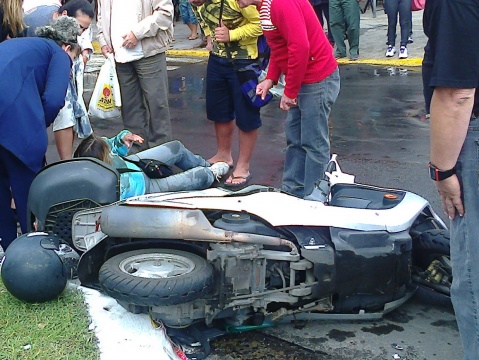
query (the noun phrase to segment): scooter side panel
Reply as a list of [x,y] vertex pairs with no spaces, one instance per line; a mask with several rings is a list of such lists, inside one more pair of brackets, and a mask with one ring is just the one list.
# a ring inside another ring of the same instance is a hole
[[243,196],[222,196],[221,190],[215,192],[215,196],[206,196],[206,192],[197,197],[181,197],[175,200],[172,196],[165,200],[165,197],[139,197],[128,201],[123,204],[133,207],[138,206],[148,206],[164,208],[211,209],[238,212],[246,212],[258,216],[274,226],[286,226],[290,225],[309,226],[330,226],[367,231],[376,230],[386,230],[392,232],[402,231],[408,229],[417,215],[428,205],[427,201],[420,196],[407,192],[403,201],[393,208],[384,210],[357,209],[333,206],[328,206],[320,202],[301,199],[284,193],[276,192],[260,192]]

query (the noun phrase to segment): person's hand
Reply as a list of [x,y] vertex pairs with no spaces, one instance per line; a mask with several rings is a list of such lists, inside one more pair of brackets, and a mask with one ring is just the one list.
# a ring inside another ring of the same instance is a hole
[[442,203],[442,207],[446,215],[452,220],[453,220],[457,212],[461,216],[463,216],[465,212],[461,197],[461,191],[460,184],[456,175],[453,176],[441,181],[436,182],[436,186],[441,198]]
[[105,45],[101,47],[101,51],[105,58],[108,58],[108,54],[113,53],[113,52],[110,46],[109,45]]
[[283,94],[283,95],[281,98],[280,105],[280,109],[288,111],[291,107],[293,107],[297,106],[297,99],[292,99]]
[[86,49],[82,51],[81,56],[82,54],[82,59],[85,66],[86,66],[87,63],[90,57],[90,50],[88,49]]
[[270,79],[265,79],[256,86],[256,95],[262,96],[261,97],[262,101],[263,100],[265,99],[268,92],[273,86],[273,81]]
[[229,30],[224,24],[222,20],[221,21],[221,26],[216,28],[215,27],[214,33],[215,39],[218,43],[219,42],[225,43],[230,42]]
[[131,48],[135,47],[138,43],[138,40],[131,30],[128,34],[122,36],[123,40],[122,46],[126,48]]
[[206,48],[208,51],[212,51],[213,49],[213,42],[211,36],[207,36],[206,39]]
[[123,136],[122,141],[128,148],[130,148],[133,142],[142,143],[144,142],[144,139],[140,136],[136,134],[128,133]]

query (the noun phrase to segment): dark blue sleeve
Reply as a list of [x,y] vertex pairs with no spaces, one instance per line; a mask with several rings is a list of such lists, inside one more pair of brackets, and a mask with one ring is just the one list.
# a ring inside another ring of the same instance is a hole
[[47,70],[46,83],[45,89],[42,95],[42,101],[45,117],[46,128],[54,121],[60,110],[64,105],[67,87],[70,80],[71,66],[71,61],[68,55],[65,51],[61,50],[53,53]]

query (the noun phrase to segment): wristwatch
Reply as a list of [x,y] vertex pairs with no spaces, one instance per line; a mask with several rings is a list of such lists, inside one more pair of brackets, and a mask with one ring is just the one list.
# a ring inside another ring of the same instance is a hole
[[448,170],[441,170],[439,169],[430,162],[429,162],[428,166],[431,179],[435,181],[441,181],[446,179],[450,177],[455,174],[456,174],[456,169],[455,165],[452,169]]

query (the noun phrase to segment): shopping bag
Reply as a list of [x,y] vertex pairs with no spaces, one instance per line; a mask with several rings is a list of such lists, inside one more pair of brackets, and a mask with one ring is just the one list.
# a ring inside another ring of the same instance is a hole
[[119,117],[121,114],[120,110],[121,104],[120,88],[115,68],[115,63],[112,54],[108,54],[108,56],[101,68],[90,100],[88,114],[91,116],[103,119],[107,119]]

